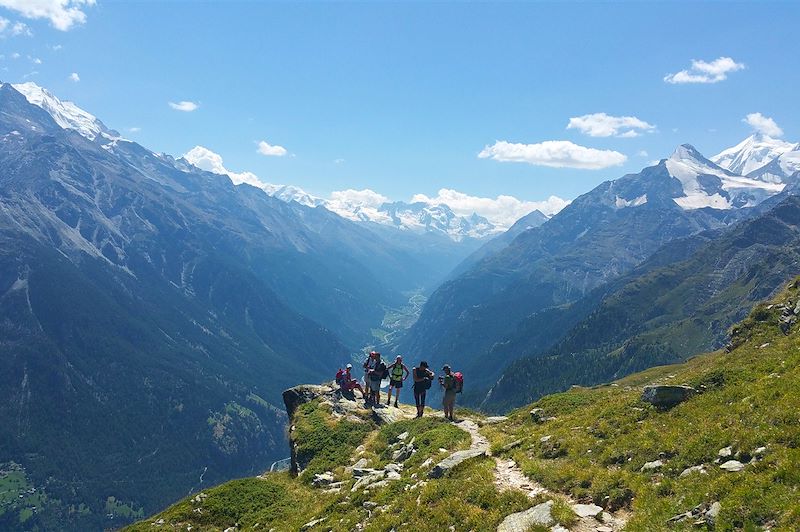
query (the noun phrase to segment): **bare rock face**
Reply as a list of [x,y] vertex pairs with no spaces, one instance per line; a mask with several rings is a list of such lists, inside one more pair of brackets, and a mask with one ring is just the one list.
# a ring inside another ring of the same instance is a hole
[[688,386],[666,385],[654,385],[645,387],[642,396],[642,401],[650,403],[659,408],[666,409],[671,408],[687,400],[696,393],[695,389]]
[[299,385],[284,391],[282,395],[289,419],[291,420],[297,408],[301,405],[310,402],[319,397],[333,394],[335,390],[334,386],[326,385]]
[[552,514],[553,501],[551,500],[533,507],[525,511],[509,515],[500,524],[497,529],[498,532],[526,532],[535,526],[544,527],[549,527],[555,523]]

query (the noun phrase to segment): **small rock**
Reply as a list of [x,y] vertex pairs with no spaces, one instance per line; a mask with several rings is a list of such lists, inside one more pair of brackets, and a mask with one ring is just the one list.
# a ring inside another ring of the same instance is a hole
[[403,470],[403,464],[391,463],[385,466],[384,469],[387,473],[390,472],[399,472]]
[[370,510],[375,508],[379,505],[375,502],[371,501],[365,501],[362,505],[364,508]]
[[470,450],[458,451],[443,460],[432,469],[428,474],[429,478],[440,478],[447,474],[455,467],[465,461],[481,456],[485,456],[487,450],[483,449],[468,449]]
[[367,467],[368,463],[367,459],[365,458],[361,458],[354,464],[353,469],[363,469]]
[[536,423],[540,423],[542,422],[543,414],[543,409],[541,408],[535,408],[530,411],[530,415],[533,422]]
[[706,512],[705,515],[706,519],[712,527],[714,525],[717,518],[718,517],[722,507],[720,502],[714,502]]
[[[309,522],[303,525],[300,530],[303,531],[307,530],[323,522],[328,518],[326,517],[321,517],[323,518],[316,519]],[[232,531],[235,529],[229,529]],[[228,530],[224,531],[228,532]]]
[[327,472],[319,474],[315,474],[312,480],[312,485],[315,487],[319,487],[328,485],[334,482],[335,479],[332,472]]
[[582,518],[591,517],[595,517],[603,512],[603,508],[599,506],[592,504],[573,504],[572,509],[578,517]]
[[766,453],[767,449],[767,448],[762,446],[758,448],[753,451],[753,456],[762,456]]
[[505,452],[512,450],[520,445],[521,445],[523,440],[519,439],[511,442],[505,445],[500,449]]
[[605,526],[600,526],[600,527],[595,528],[596,532],[613,532],[613,530],[611,527]]
[[664,464],[661,460],[656,460],[654,461],[645,463],[642,467],[640,471],[644,472],[649,471],[653,471],[661,468]]
[[385,478],[388,480],[400,480],[401,478],[401,474],[395,471],[387,471]]
[[681,478],[685,477],[693,473],[707,474],[707,472],[704,465],[695,465],[697,466],[692,466],[683,470],[679,476]]
[[547,502],[537,505],[525,511],[507,515],[497,528],[497,532],[526,532],[535,525],[544,526],[550,526],[554,524],[554,520],[552,516],[552,511],[553,501],[547,501]]
[[550,532],[569,532],[569,530],[558,524],[552,527],[551,526]]
[[398,441],[404,441],[409,435],[410,434],[406,431],[398,435],[397,438]]
[[545,436],[541,437],[539,441],[543,443],[544,443],[550,440],[553,437],[550,435]]
[[746,468],[744,464],[736,460],[730,460],[720,465],[720,468],[729,472],[739,472]]
[[433,460],[432,458],[428,458],[422,463],[420,467],[422,468],[426,468],[430,466],[433,462]]
[[353,477],[362,477],[376,474],[382,472],[379,470],[368,468],[359,468],[353,467]]
[[733,455],[733,451],[731,446],[728,446],[718,451],[718,456],[721,458],[725,458],[729,457]]
[[485,424],[496,424],[501,423],[507,420],[509,418],[506,416],[489,416],[491,417],[487,417],[484,421]]
[[166,521],[162,518],[161,518],[154,522],[156,523],[153,524],[160,526],[164,524],[165,522]]

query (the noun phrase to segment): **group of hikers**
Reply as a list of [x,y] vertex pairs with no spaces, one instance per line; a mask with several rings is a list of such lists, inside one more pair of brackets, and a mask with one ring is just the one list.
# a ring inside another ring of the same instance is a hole
[[[413,379],[413,392],[417,410],[416,418],[423,417],[427,391],[431,388],[433,380],[437,378],[424,360],[411,370],[404,364],[402,355],[397,355],[393,363],[387,365],[379,352],[371,351],[363,364],[365,375],[363,386],[352,374],[352,364],[348,364],[336,373],[336,382],[343,391],[350,393],[357,389],[362,395],[366,406],[382,405],[380,396],[381,382],[385,379],[389,379],[386,405],[391,405],[392,395],[394,391],[394,406],[398,407],[400,392],[404,383],[410,375]],[[457,393],[461,393],[463,386],[463,375],[459,372],[453,372],[450,366],[446,364],[442,367],[443,374],[436,379],[443,392],[443,408],[445,417],[452,421]]]

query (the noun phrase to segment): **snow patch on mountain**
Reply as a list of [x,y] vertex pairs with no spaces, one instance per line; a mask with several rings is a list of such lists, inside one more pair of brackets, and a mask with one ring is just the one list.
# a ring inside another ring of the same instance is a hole
[[675,203],[687,210],[702,208],[727,209],[752,206],[769,197],[782,191],[785,185],[781,183],[763,182],[736,174],[720,167],[704,157],[691,145],[685,144],[678,147],[665,164],[670,175],[680,181],[684,192],[684,197],[674,198]]
[[[736,145],[721,152],[709,159],[720,167],[738,175],[747,175],[767,164],[784,153],[800,148],[800,145],[773,138],[760,133],[755,133]],[[769,179],[776,179],[773,175],[767,176],[762,176]],[[781,183],[781,179],[773,182]]]
[[48,112],[57,124],[62,128],[75,130],[83,136],[91,140],[101,136],[113,141],[122,140],[118,132],[109,129],[98,119],[93,115],[82,109],[70,101],[63,101],[45,89],[32,82],[17,84],[11,84],[13,88],[20,92],[30,103],[39,107]]
[[647,203],[647,193],[636,198],[629,200],[623,198],[617,195],[615,201],[615,205],[617,209],[632,207],[643,205]]

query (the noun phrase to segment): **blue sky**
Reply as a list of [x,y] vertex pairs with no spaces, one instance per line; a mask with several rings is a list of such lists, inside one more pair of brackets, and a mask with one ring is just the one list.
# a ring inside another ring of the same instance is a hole
[[[408,200],[416,193],[434,197],[442,187],[477,197],[509,196],[536,202],[553,195],[570,200],[605,180],[640,170],[653,160],[668,156],[677,144],[689,142],[709,156],[743,139],[753,130],[742,118],[756,111],[776,121],[787,140],[800,140],[797,89],[800,85],[797,30],[800,8],[794,3],[496,3],[390,3],[144,2],[37,0],[38,12],[25,0],[0,0],[0,79],[13,82],[33,81],[95,114],[111,127],[151,149],[179,155],[200,144],[221,155],[228,170],[253,172],[266,182],[294,184],[323,197],[336,190],[370,188],[389,198]],[[609,119],[584,118],[585,129],[567,127],[571,119],[597,113],[639,119],[646,127],[633,130],[638,136],[591,136],[608,133]],[[575,166],[574,151],[579,149],[597,169],[542,166],[552,154],[538,144],[548,141],[569,141],[566,164]],[[284,156],[259,154],[259,141],[286,149]],[[198,107],[190,112],[173,109],[168,103],[192,102]],[[665,76],[688,70],[676,80],[695,82],[667,83]],[[534,146],[512,147],[495,141]],[[693,70],[692,60],[705,61]],[[530,162],[502,162],[514,158]]]

